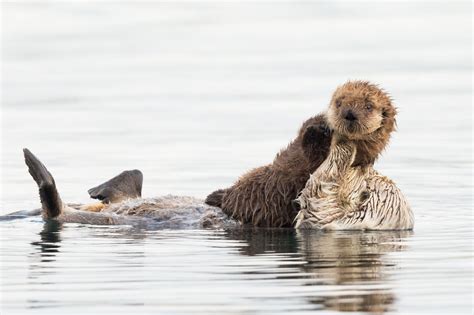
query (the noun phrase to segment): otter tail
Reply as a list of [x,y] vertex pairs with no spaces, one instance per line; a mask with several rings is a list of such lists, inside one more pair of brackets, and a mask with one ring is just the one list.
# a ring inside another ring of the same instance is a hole
[[29,172],[37,184],[39,189],[39,193],[42,206],[42,213],[44,218],[56,218],[63,212],[63,204],[56,187],[54,179],[47,169],[36,156],[32,154],[27,148],[23,149],[25,161]]
[[219,207],[222,208],[222,204],[224,195],[226,191],[225,189],[220,189],[216,191],[215,191],[206,197],[208,198],[205,199],[205,203],[211,206]]

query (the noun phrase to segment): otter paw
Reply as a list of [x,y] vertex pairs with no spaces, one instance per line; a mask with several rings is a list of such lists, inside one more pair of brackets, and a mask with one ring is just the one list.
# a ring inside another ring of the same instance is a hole
[[310,126],[306,129],[304,134],[303,137],[303,145],[304,147],[309,146],[323,146],[327,144],[331,136],[331,131],[327,125],[323,123],[319,124]]

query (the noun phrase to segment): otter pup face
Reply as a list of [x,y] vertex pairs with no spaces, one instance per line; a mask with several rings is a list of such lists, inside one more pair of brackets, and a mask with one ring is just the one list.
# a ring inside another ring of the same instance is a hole
[[379,130],[390,113],[394,112],[389,96],[375,85],[362,81],[349,81],[337,89],[334,93],[328,111],[328,121],[331,128],[342,135],[352,140],[367,139],[367,136]]

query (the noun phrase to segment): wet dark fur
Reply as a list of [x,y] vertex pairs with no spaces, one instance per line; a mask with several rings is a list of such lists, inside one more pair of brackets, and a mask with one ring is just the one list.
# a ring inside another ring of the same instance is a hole
[[42,208],[46,211],[42,214],[47,218],[54,218],[60,215],[62,211],[62,202],[57,191],[55,182],[52,176],[46,168],[28,149],[24,149],[25,161],[28,167],[29,172],[37,184],[38,185],[40,198],[42,204]]
[[[296,139],[285,149],[280,152],[271,164],[257,168],[245,174],[230,188],[217,190],[207,197],[206,202],[210,205],[221,207],[224,212],[243,223],[266,227],[291,227],[298,209],[294,209],[292,202],[303,188],[309,177],[325,159],[328,155],[332,132],[329,129],[326,115],[318,115],[306,121],[301,128]],[[383,119],[381,127],[369,136],[356,140],[357,146],[357,154],[353,166],[372,165],[388,143],[391,133],[395,128],[395,119],[396,109],[392,104],[389,96],[375,85],[362,81],[353,81],[343,85],[334,92],[331,104],[341,97],[346,97],[345,101],[350,102],[352,97],[359,99],[362,96],[373,103],[377,110],[381,110],[383,114]]]
[[88,192],[91,198],[100,200],[104,203],[117,203],[123,200],[127,199],[140,198],[142,189],[143,177],[142,172],[138,170],[129,170],[125,171],[104,183],[88,190]]
[[244,175],[230,188],[218,190],[207,197],[206,202],[207,204],[221,207],[225,213],[244,223],[249,223],[255,226],[274,227],[291,227],[297,212],[293,208],[291,202],[303,188],[310,175],[322,162],[328,154],[331,138],[331,133],[327,125],[324,115],[318,115],[306,121],[301,128],[296,139],[277,155],[271,164],[254,169]]

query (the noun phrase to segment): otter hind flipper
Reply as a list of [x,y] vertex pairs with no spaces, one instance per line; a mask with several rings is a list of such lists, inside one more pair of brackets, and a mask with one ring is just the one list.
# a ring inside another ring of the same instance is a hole
[[60,215],[63,210],[63,204],[58,193],[54,179],[51,174],[41,162],[32,152],[25,148],[23,149],[25,161],[29,172],[37,184],[39,189],[39,193],[42,206],[42,213],[45,218],[54,218]]
[[125,199],[140,198],[142,189],[143,177],[142,172],[138,170],[129,170],[121,173],[115,177],[104,183],[88,190],[90,197],[94,199],[98,199],[105,203],[112,203],[119,202]]

